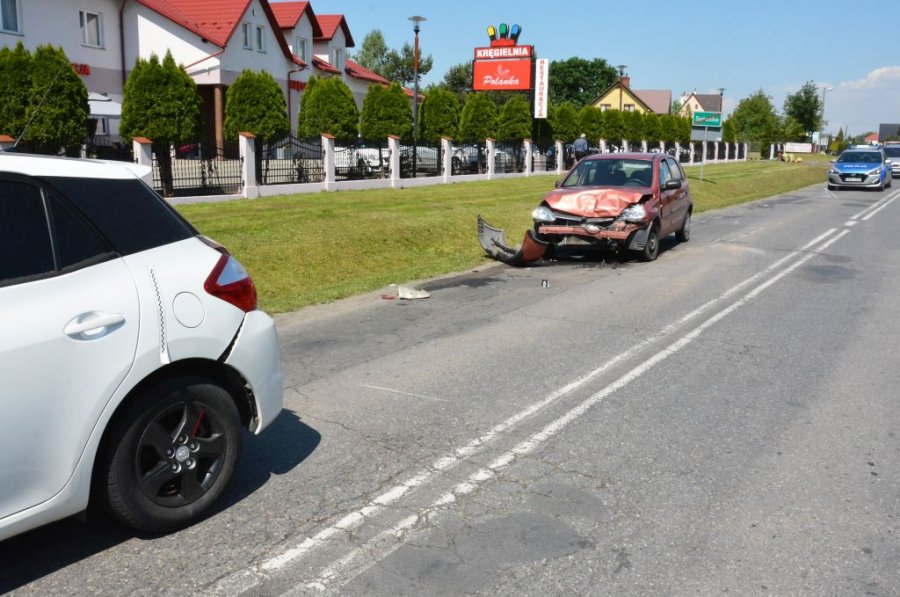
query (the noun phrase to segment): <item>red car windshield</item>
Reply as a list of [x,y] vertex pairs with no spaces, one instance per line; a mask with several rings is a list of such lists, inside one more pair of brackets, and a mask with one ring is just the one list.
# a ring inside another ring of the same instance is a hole
[[651,187],[653,178],[653,160],[633,159],[623,159],[607,159],[585,160],[581,161],[562,183],[561,187],[596,186],[620,187],[622,186]]

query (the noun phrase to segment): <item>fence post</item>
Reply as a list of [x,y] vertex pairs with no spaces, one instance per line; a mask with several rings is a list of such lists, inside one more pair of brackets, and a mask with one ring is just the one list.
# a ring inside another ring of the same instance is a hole
[[622,150],[623,153],[627,153],[630,152],[630,144],[627,140],[623,139],[621,142],[621,146]]
[[239,132],[239,154],[242,161],[241,166],[243,186],[243,196],[248,199],[253,199],[259,197],[259,189],[257,185],[258,181],[257,177],[255,153],[255,141],[256,137],[253,133],[247,132]]
[[452,174],[452,138],[444,136],[441,137],[442,159],[443,182],[448,183]]
[[389,164],[391,187],[395,188],[399,187],[401,178],[400,167],[400,158],[399,143],[400,137],[393,135],[388,135],[389,155]]
[[525,148],[525,161],[524,176],[531,176],[533,171],[533,141],[530,139],[524,139],[523,141]]
[[774,144],[770,144],[770,152],[769,159],[772,160],[774,159],[775,155],[775,144],[773,143]]
[[641,151],[642,153],[646,153],[648,150],[648,145],[646,140],[642,140],[641,143]]
[[0,135],[0,150],[4,150],[9,149],[13,147],[15,143],[15,139],[8,135]]
[[713,163],[718,163],[719,144],[721,144],[717,141],[714,142]]
[[153,176],[152,169],[153,165],[152,154],[152,141],[144,137],[135,137],[132,142],[133,146],[133,153],[135,158],[135,162],[139,165],[147,166],[151,168],[151,172],[142,179],[148,184],[148,186],[153,187]]
[[495,140],[489,137],[486,141],[486,150],[487,154],[486,158],[487,164],[487,179],[490,180],[495,176]]
[[749,145],[747,142],[743,143],[744,146],[743,161],[748,161]]
[[555,143],[556,167],[556,174],[561,176],[564,171],[565,159],[563,142],[560,140],[556,140]]
[[607,153],[607,143],[605,139],[601,138],[598,145],[601,154],[603,154]]
[[330,190],[335,181],[335,138],[332,134],[323,133],[321,136],[322,145],[324,156],[324,186],[325,190]]

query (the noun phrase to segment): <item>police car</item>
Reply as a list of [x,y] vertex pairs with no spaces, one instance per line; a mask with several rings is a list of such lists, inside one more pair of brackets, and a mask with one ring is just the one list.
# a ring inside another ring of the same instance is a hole
[[827,186],[829,190],[845,187],[877,188],[880,192],[892,184],[892,160],[886,157],[883,149],[872,147],[864,148],[852,148],[844,151],[832,165],[828,173],[829,177]]

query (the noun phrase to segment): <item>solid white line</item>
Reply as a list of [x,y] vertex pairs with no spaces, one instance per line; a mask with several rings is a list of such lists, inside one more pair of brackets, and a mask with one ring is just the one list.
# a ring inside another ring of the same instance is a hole
[[365,517],[356,516],[366,510],[366,516],[374,516],[384,507],[392,504],[411,491],[429,482],[440,473],[455,466],[481,451],[485,445],[502,433],[537,413],[561,398],[575,391],[618,364],[631,358],[651,345],[672,334],[680,328],[718,303],[758,280],[796,256],[803,253],[837,230],[830,229],[795,251],[778,260],[763,270],[739,283],[715,298],[710,300],[664,328],[659,332],[609,360],[599,367],[553,392],[543,399],[495,426],[482,435],[432,463],[428,470],[419,473],[412,478],[390,488],[374,499],[362,509],[349,514],[345,518],[284,552],[263,562],[260,567],[263,572],[274,572],[319,547],[333,537],[338,530],[349,530],[354,527],[347,526],[347,521],[363,521]]
[[871,217],[871,214],[863,218],[863,214],[871,210],[874,210],[882,208],[886,202],[893,201],[900,193],[900,188],[886,197],[883,198],[854,215],[850,218],[851,220],[864,219]]
[[805,255],[702,323],[668,347],[660,351],[559,418],[534,435],[498,457],[486,467],[478,470],[424,510],[383,532],[365,544],[355,549],[323,570],[316,580],[301,587],[306,589],[327,590],[336,583],[339,588],[406,543],[404,537],[411,525],[428,518],[437,512],[453,503],[460,497],[476,490],[480,485],[496,476],[499,471],[515,461],[517,457],[530,454],[608,396],[621,389],[688,345],[709,328],[748,303],[761,293],[816,256],[822,251],[850,232],[845,229],[818,247],[815,252]]
[[361,387],[393,393],[413,397],[421,398],[434,401],[442,401],[446,402],[446,399],[434,397],[412,393],[390,388],[383,387],[365,384],[359,384]]
[[871,218],[896,200],[898,195],[899,191],[893,194],[892,196],[885,200],[883,204],[878,207],[862,218],[863,221],[867,221]]

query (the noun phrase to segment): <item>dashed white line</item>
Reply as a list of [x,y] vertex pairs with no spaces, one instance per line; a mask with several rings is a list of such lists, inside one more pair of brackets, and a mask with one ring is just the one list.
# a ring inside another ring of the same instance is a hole
[[406,543],[406,534],[421,521],[427,520],[436,513],[454,503],[457,499],[474,491],[483,483],[496,477],[498,472],[513,462],[519,457],[533,452],[607,397],[623,388],[690,344],[708,329],[751,301],[764,291],[848,234],[849,230],[844,230],[818,247],[815,252],[804,255],[727,307],[723,309],[674,342],[596,393],[532,436],[497,458],[486,467],[478,470],[422,511],[403,520],[395,526],[350,552],[323,570],[316,580],[301,586],[285,595],[293,595],[305,590],[325,591],[343,586]]
[[[382,511],[386,507],[396,502],[413,490],[430,482],[441,473],[457,465],[478,453],[499,435],[539,412],[562,397],[575,391],[615,366],[629,359],[653,344],[669,336],[716,304],[733,295],[779,268],[790,260],[806,252],[825,239],[835,233],[837,229],[830,229],[806,244],[700,306],[655,334],[606,362],[601,366],[554,391],[542,400],[493,427],[489,431],[461,447],[433,462],[430,467],[407,480],[390,488],[371,500],[367,505],[349,514],[293,547],[261,563],[255,572],[251,570],[240,571],[223,579],[216,584],[214,590],[229,593],[228,588],[241,587],[240,592],[258,585],[261,578],[259,573],[273,573],[321,546],[340,532],[351,530]],[[481,472],[489,477],[472,479],[454,488],[455,495],[461,495],[474,490],[478,483],[490,477],[494,473]],[[494,461],[492,465],[501,467],[513,461],[517,452],[513,451]],[[814,255],[808,255],[790,267],[791,271]],[[849,231],[844,230],[821,248],[828,246]],[[405,393],[400,391],[371,385],[375,389]],[[784,273],[776,275],[774,279],[780,279]]]

